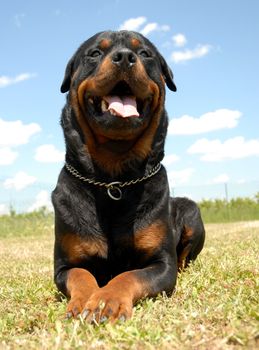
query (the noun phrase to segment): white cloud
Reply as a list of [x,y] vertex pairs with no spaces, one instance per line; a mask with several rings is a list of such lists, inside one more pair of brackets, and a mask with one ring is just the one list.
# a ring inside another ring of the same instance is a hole
[[165,167],[167,167],[171,165],[173,163],[179,160],[179,156],[178,156],[174,154],[169,154],[171,155],[166,155],[163,160],[162,162]]
[[8,206],[4,204],[0,204],[0,215],[8,215],[10,212],[10,210]]
[[226,174],[221,174],[216,177],[212,179],[211,183],[213,184],[217,184],[228,183],[230,179],[228,175]]
[[184,34],[181,33],[174,35],[172,38],[175,46],[179,47],[183,47],[187,42],[187,40]]
[[3,184],[4,188],[9,189],[15,189],[18,191],[23,189],[36,182],[36,178],[27,174],[26,172],[20,171],[12,178],[6,179]]
[[241,136],[229,139],[222,143],[219,139],[213,140],[209,140],[205,138],[198,140],[186,151],[190,154],[201,154],[200,160],[210,162],[215,162],[234,159],[240,159],[252,156],[259,156],[259,139],[246,140]]
[[9,165],[13,163],[19,154],[11,148],[19,145],[28,144],[30,137],[37,133],[41,131],[41,127],[37,123],[23,124],[23,122],[19,120],[15,121],[6,121],[0,118],[0,165]]
[[5,121],[1,119],[0,120],[0,146],[16,146],[28,143],[31,136],[41,131],[41,127],[38,124],[34,123],[27,124],[23,124],[23,122],[19,120],[15,121]]
[[197,45],[193,50],[187,49],[186,49],[182,51],[175,51],[171,54],[171,58],[174,63],[180,63],[205,56],[209,53],[212,47],[211,45]]
[[167,25],[161,25],[161,26],[157,23],[148,23],[141,31],[141,35],[142,33],[145,37],[146,36],[152,32],[155,31],[169,31],[170,29],[171,28]]
[[119,30],[127,30],[138,31],[141,26],[142,25],[147,21],[146,17],[140,16],[142,17],[132,18],[131,18],[127,20],[121,25],[120,24]]
[[178,171],[172,171],[168,172],[168,176],[169,184],[170,188],[174,188],[176,186],[186,184],[188,183],[191,177],[194,172],[194,169],[192,168],[188,168]]
[[31,79],[37,76],[33,73],[23,73],[14,77],[2,76],[0,76],[0,88],[2,88],[7,87],[7,86],[16,84],[26,80]]
[[158,28],[158,24],[156,23],[148,23],[141,31],[141,35],[142,33],[145,37],[146,36],[153,31],[157,30]]
[[1,147],[0,150],[0,165],[9,165],[13,163],[17,157],[18,155],[19,154],[11,149],[12,148],[6,147]]
[[170,30],[170,26],[166,25],[159,25],[159,24],[155,22],[147,23],[143,28],[142,26],[147,22],[147,18],[143,16],[140,17],[132,18],[131,18],[127,20],[121,25],[120,24],[119,30],[127,30],[138,31],[145,36],[149,34],[154,31],[160,31],[164,32]]
[[216,130],[225,129],[230,129],[236,127],[238,124],[239,119],[242,115],[241,111],[235,110],[224,109],[220,109],[213,112],[209,112],[202,115],[198,118],[193,117],[188,115],[184,115],[181,117],[172,119],[169,124],[168,133],[172,135],[190,135],[204,133]]
[[38,211],[36,210],[43,208],[41,207],[46,207],[49,211],[53,211],[53,207],[51,202],[49,193],[47,191],[43,190],[39,192],[34,203],[29,207],[27,211],[29,212]]
[[58,150],[54,145],[50,144],[47,144],[40,146],[36,149],[36,153],[34,158],[39,162],[48,163],[53,163],[60,162],[64,161],[65,157],[65,152],[63,151]]

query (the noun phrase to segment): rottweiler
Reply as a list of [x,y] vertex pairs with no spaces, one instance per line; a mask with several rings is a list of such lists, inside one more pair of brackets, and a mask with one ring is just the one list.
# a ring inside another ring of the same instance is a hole
[[187,199],[170,199],[168,180],[165,168],[162,164],[168,119],[165,109],[165,84],[171,91],[176,91],[173,74],[165,60],[154,45],[141,34],[131,31],[105,31],[95,35],[83,43],[68,62],[61,88],[62,93],[68,92],[61,118],[66,147],[65,163],[52,196],[55,214],[54,279],[58,289],[70,299],[67,308],[67,318],[80,316],[90,322],[97,322],[125,320],[131,316],[133,305],[141,298],[154,296],[163,291],[170,295],[174,289],[177,277],[177,271],[182,269],[191,259],[195,259],[202,248],[204,239],[204,229],[197,205]]

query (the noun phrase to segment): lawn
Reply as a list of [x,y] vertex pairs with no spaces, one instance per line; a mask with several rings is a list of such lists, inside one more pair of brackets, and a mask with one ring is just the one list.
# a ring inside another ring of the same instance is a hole
[[170,299],[162,295],[154,300],[145,300],[136,305],[132,319],[123,324],[94,326],[86,324],[81,320],[65,320],[64,316],[66,304],[65,300],[58,301],[56,290],[52,280],[53,270],[53,225],[51,216],[38,215],[6,217],[0,219],[0,349],[150,349],[210,349],[259,349],[259,295],[258,291],[259,255],[259,221],[218,224],[206,224],[207,237],[205,246],[199,258],[179,277],[176,291]]

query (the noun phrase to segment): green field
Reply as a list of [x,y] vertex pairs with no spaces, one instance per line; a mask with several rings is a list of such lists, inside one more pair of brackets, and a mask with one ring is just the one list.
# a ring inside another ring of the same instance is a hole
[[246,198],[244,197],[234,198],[229,201],[217,199],[213,200],[203,200],[198,203],[202,213],[203,220],[207,223],[217,223],[243,221],[259,220],[259,192],[252,198]]
[[209,349],[259,349],[259,292],[258,288],[259,258],[259,221],[253,221],[218,224],[206,224],[207,237],[205,247],[197,261],[179,276],[176,292],[170,299],[162,295],[153,300],[144,300],[135,307],[133,318],[124,324],[94,326],[86,324],[81,320],[64,320],[66,301],[57,301],[57,292],[52,280],[53,270],[53,217],[42,212],[38,214],[4,217],[0,219],[0,349],[155,349]]

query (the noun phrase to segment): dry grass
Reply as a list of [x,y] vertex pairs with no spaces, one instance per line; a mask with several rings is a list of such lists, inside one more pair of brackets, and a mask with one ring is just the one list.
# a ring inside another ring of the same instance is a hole
[[18,222],[0,220],[0,265],[0,349],[169,349],[259,349],[258,281],[259,233],[259,221],[224,224],[210,224],[206,226],[207,238],[205,247],[197,261],[179,277],[177,289],[172,298],[160,296],[155,300],[146,300],[136,305],[133,318],[126,323],[113,326],[107,324],[97,327],[85,324],[80,320],[64,320],[66,301],[58,302],[56,298],[56,290],[52,280],[53,268],[53,237],[51,220],[40,218],[24,223],[24,218],[12,218]]

